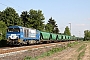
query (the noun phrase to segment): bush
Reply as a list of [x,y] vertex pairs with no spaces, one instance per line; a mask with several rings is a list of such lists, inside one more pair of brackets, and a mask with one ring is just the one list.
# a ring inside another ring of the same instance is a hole
[[0,47],[4,47],[7,46],[7,41],[5,40],[0,40]]

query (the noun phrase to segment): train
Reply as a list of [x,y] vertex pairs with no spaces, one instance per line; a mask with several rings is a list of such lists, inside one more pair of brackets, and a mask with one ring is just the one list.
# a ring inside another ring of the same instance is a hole
[[51,33],[42,31],[36,29],[30,28],[19,26],[9,26],[7,30],[6,37],[8,46],[9,45],[20,45],[21,46],[25,44],[29,45],[30,44],[43,43],[56,42],[65,41],[78,40],[79,40],[79,37],[70,36],[66,35],[60,34]]

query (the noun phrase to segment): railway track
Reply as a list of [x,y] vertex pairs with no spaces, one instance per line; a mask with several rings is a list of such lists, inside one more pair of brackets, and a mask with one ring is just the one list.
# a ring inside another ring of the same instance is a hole
[[[11,47],[7,48],[8,47],[4,48],[1,48],[0,51],[0,57],[3,57],[11,55],[18,53],[23,52],[30,50],[33,50],[41,48],[50,47],[58,45],[65,45],[69,42],[57,42],[59,43],[55,43],[45,44],[35,45],[27,46],[17,47],[9,48]],[[70,41],[73,42],[75,41]]]

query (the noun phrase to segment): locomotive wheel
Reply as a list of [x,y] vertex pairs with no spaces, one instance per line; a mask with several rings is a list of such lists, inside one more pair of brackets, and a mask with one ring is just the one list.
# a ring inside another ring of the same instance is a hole
[[27,41],[27,45],[30,45],[29,41],[28,43]]
[[22,43],[19,43],[20,48],[22,45]]

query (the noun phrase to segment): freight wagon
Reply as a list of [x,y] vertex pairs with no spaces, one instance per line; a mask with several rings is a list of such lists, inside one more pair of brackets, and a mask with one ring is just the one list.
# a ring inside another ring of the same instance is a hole
[[61,41],[64,41],[75,40],[75,37],[64,35],[51,33],[47,32],[43,32],[35,29],[23,27],[21,26],[9,26],[7,30],[6,39],[7,37],[7,44],[10,45],[20,45],[27,44],[27,45],[35,43],[49,42]]

